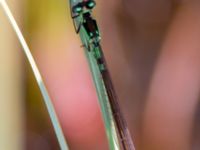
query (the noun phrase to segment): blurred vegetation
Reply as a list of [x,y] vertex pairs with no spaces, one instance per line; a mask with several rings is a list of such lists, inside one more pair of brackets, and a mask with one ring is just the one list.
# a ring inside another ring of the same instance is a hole
[[[61,25],[61,20],[65,20],[70,18],[69,15],[69,6],[67,2],[67,1],[46,0],[27,0],[26,9],[26,20],[25,24],[26,28],[31,35],[38,32],[39,29],[44,28],[49,31],[49,30],[54,31],[58,31],[59,28],[61,30],[66,27]],[[66,21],[69,22],[69,20]]]
[[[48,38],[56,32],[56,34],[61,33],[64,28],[67,28],[63,22],[69,22],[68,17],[69,19],[68,4],[66,1],[48,0],[26,0],[25,5],[25,21],[24,19],[25,34],[29,43],[32,48],[32,41],[37,38],[38,34],[48,34],[41,36]],[[32,145],[37,145],[46,149],[58,149],[58,145],[54,133],[47,111],[42,99],[39,89],[37,85],[31,69],[30,68],[29,64],[26,65],[27,70],[26,91],[26,95],[27,103],[26,101],[27,117],[27,149],[35,149],[39,148]],[[35,49],[31,48],[33,52],[33,54]],[[54,38],[53,36],[50,38]]]

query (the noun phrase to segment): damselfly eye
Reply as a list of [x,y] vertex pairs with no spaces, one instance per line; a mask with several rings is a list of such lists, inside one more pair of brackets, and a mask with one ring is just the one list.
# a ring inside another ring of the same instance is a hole
[[86,8],[91,9],[95,7],[96,3],[94,0],[90,0],[86,2],[86,5],[85,3]]
[[72,10],[74,13],[78,13],[78,14],[83,11],[83,6],[80,4],[76,5],[72,8]]

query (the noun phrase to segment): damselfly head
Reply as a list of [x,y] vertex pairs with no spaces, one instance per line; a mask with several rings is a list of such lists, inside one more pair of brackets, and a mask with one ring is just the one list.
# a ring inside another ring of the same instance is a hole
[[74,13],[78,14],[82,12],[83,11],[83,7],[82,3],[78,3],[77,5],[73,6],[72,10],[73,12]]
[[85,2],[85,7],[88,9],[92,9],[96,6],[96,2],[93,0],[87,0],[89,1]]
[[83,12],[84,9],[88,10],[89,8],[89,10],[93,9],[96,5],[96,2],[93,0],[82,0],[84,1],[80,2],[72,7],[72,9],[73,13],[77,14],[81,14],[79,13]]

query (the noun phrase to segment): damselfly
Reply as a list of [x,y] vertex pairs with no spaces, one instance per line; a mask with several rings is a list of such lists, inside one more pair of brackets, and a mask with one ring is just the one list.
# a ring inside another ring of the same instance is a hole
[[[121,113],[118,102],[117,101],[117,97],[113,87],[110,75],[108,71],[104,56],[100,44],[100,36],[96,20],[92,17],[91,13],[96,4],[96,2],[92,0],[70,0],[70,4],[71,12],[76,32],[79,33],[85,49],[85,53],[88,59],[89,64],[93,77],[96,88],[97,93],[99,100],[104,121],[110,149],[113,150],[119,150],[121,145],[125,150],[134,150],[134,148],[129,131]],[[67,150],[68,148],[67,144],[65,139],[56,114],[50,98],[46,89],[39,71],[34,60],[27,44],[13,16],[5,0],[0,0],[0,3],[12,26],[22,45],[22,46],[31,66],[42,94],[55,130],[60,146],[61,150]]]
[[[75,30],[80,35],[84,48],[85,46],[85,51],[90,67],[96,87],[96,90],[98,94],[105,125],[110,146],[110,149],[120,149],[119,142],[123,148],[123,149],[128,150],[133,150],[135,149],[126,123],[124,118],[122,114],[118,103],[118,99],[116,94],[112,83],[110,74],[108,70],[104,55],[100,43],[100,36],[99,31],[96,20],[91,16],[92,11],[96,4],[95,0],[70,0],[71,15],[73,19]],[[116,135],[120,136],[119,137],[119,141],[116,141]],[[116,132],[116,127],[117,129],[118,132]],[[111,123],[114,122],[115,124]]]

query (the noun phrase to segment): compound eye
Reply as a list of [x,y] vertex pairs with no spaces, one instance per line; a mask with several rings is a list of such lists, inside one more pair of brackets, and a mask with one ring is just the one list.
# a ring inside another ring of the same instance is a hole
[[80,4],[78,4],[74,6],[73,7],[72,9],[73,13],[77,13],[78,14],[82,12],[83,10],[83,6]]
[[94,0],[91,0],[87,1],[85,5],[87,7],[85,8],[91,9],[95,7],[96,6],[96,2]]

